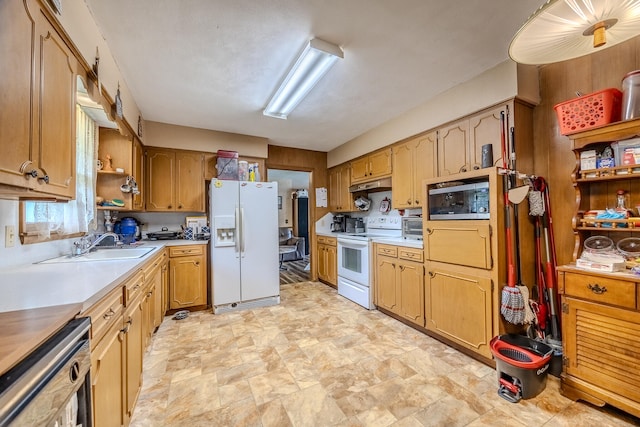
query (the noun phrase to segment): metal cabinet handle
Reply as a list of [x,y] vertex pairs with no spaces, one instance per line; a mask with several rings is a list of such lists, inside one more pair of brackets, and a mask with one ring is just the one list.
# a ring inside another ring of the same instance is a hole
[[474,165],[473,168],[474,170],[478,170],[481,168],[477,165]]
[[419,200],[415,200],[415,204],[418,205],[419,205]]
[[435,277],[435,273],[431,271],[429,271],[428,274],[431,278]]
[[178,204],[178,209],[182,209],[183,206],[180,204],[179,206]]
[[45,184],[49,184],[49,182],[50,180],[48,175],[44,175],[42,176],[38,176],[38,180],[40,180],[44,181]]
[[110,318],[115,314],[115,310],[114,312],[113,308],[110,308],[107,312],[103,314],[103,319],[105,319],[105,320]]
[[596,294],[600,295],[605,293],[607,290],[605,286],[600,287],[597,283],[593,285],[592,284],[588,284],[587,287],[589,289],[595,294]]
[[170,209],[172,208],[172,205],[168,205],[167,208]]
[[37,178],[38,177],[38,173],[36,169],[32,169],[31,171],[24,172],[25,177],[26,176],[29,176],[33,178]]
[[426,234],[430,234],[434,231],[432,229],[428,228],[427,228],[424,230],[428,233]]

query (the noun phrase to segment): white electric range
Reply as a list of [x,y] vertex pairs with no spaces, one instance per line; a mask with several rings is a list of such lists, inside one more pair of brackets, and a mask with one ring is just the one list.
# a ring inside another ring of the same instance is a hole
[[380,237],[397,238],[401,237],[401,216],[369,216],[365,220],[366,233],[356,233],[352,234],[346,233],[340,234],[337,239],[338,261],[338,276],[337,280],[338,294],[368,309],[374,309],[371,288],[373,275],[371,269],[372,260],[371,239]]

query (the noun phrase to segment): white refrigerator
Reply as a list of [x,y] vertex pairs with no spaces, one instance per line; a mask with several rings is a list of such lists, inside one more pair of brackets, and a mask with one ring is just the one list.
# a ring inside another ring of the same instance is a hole
[[221,180],[213,179],[210,186],[211,259],[212,297],[213,313],[280,304],[279,282],[278,243],[277,182],[252,182]]

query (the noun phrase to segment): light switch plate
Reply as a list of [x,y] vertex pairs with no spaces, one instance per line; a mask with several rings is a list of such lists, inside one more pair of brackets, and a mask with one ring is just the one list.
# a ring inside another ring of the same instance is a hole
[[6,248],[13,247],[15,244],[15,229],[13,225],[6,225],[5,228],[5,246]]

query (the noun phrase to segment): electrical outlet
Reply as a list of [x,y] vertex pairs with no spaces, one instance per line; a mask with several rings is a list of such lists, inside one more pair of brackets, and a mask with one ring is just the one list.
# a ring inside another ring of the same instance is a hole
[[6,225],[5,228],[5,246],[6,248],[13,247],[15,244],[15,229],[13,225]]

